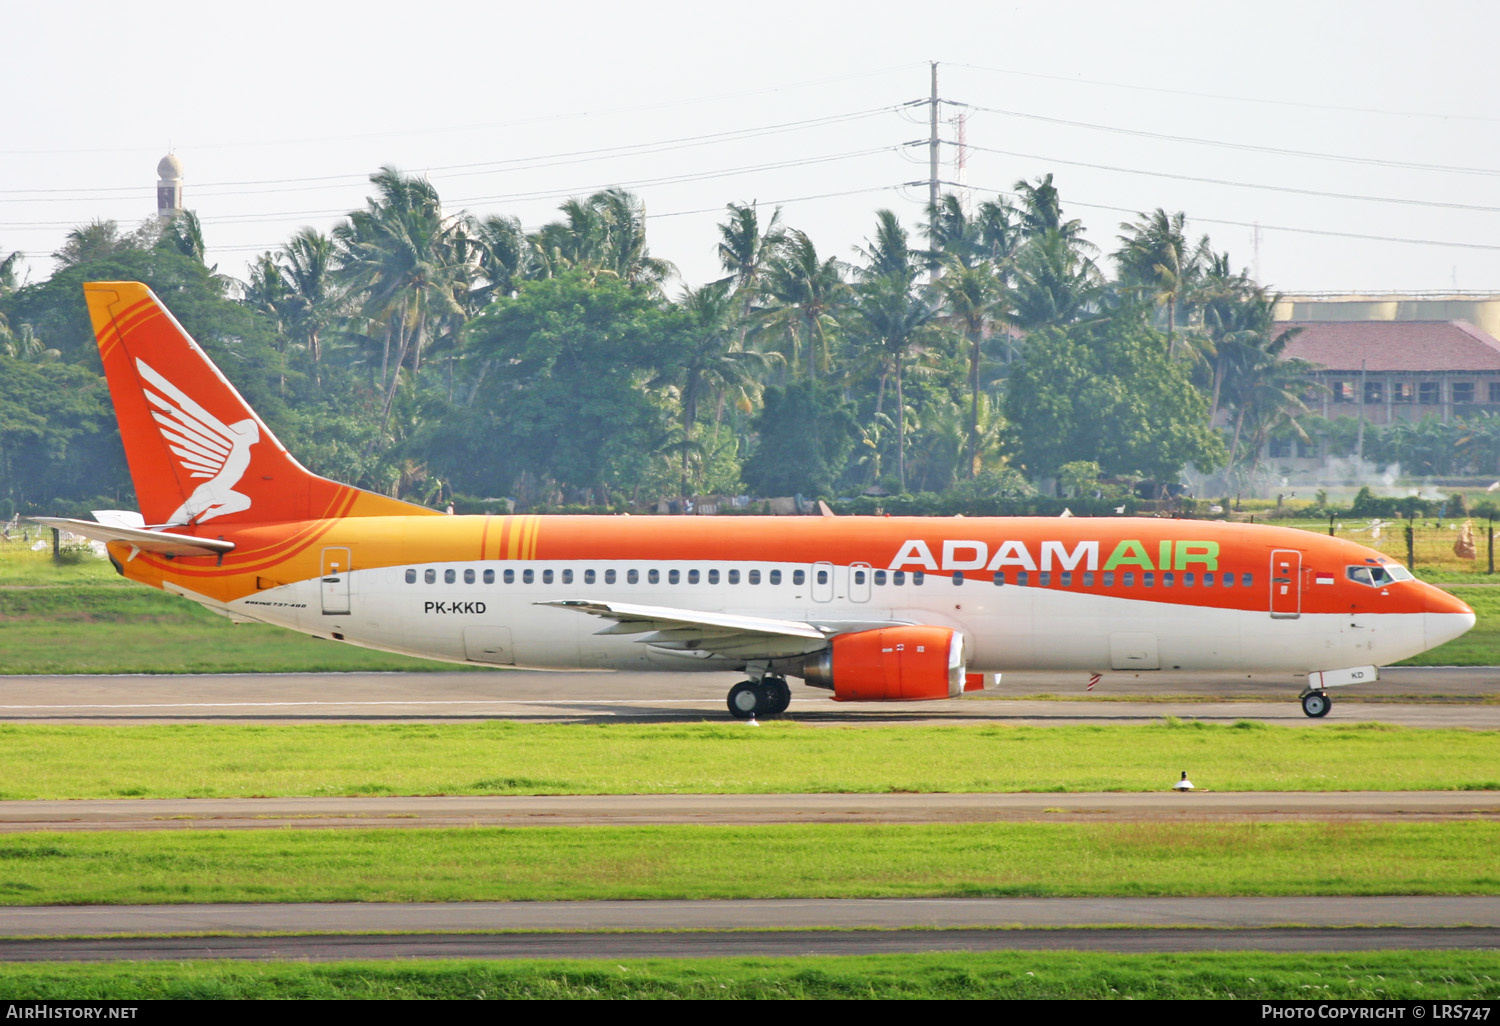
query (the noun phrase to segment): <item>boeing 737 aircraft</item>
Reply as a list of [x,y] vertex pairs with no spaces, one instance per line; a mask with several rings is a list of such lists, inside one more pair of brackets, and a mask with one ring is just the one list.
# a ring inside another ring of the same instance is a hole
[[836,700],[919,700],[957,697],[1002,671],[1227,671],[1307,674],[1301,705],[1308,716],[1327,715],[1330,686],[1374,682],[1379,667],[1457,638],[1476,622],[1472,609],[1377,552],[1344,540],[1272,526],[1134,518],[974,518],[451,516],[318,477],[299,465],[147,287],[138,283],[90,283],[84,289],[139,501],[141,517],[100,523],[51,518],[40,521],[107,542],[112,563],[125,577],[191,599],[236,620],[268,623],[336,641],[435,659],[503,667],[742,671],[747,677],[727,694],[730,713],[743,718],[780,713],[790,702],[789,676],[830,691]]

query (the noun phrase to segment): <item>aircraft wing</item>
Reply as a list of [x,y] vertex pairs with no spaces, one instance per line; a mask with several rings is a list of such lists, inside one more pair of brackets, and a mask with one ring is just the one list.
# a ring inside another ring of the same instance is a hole
[[200,538],[163,531],[129,527],[67,518],[31,517],[34,522],[103,542],[124,542],[141,550],[171,556],[191,556],[216,555],[232,551],[235,547],[233,542],[210,538]]
[[579,611],[614,622],[597,634],[642,634],[639,642],[685,655],[716,656],[752,659],[790,657],[821,650],[832,636],[854,630],[890,625],[891,621],[815,624],[810,622],[593,600],[555,600],[536,604]]

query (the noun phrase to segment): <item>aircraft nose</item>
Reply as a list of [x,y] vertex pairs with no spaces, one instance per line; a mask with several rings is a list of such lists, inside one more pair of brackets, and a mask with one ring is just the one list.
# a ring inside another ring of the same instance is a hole
[[1475,626],[1476,618],[1474,611],[1464,602],[1451,593],[1427,584],[1426,589],[1425,614],[1426,641],[1428,648],[1433,648],[1459,637]]

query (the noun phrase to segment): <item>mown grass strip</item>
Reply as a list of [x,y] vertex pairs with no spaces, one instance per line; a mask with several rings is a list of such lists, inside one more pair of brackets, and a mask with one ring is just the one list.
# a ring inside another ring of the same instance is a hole
[[752,727],[740,723],[567,725],[514,723],[261,726],[188,725],[139,727],[0,725],[0,799],[58,798],[532,794],[1078,791],[1150,791],[1168,789],[1184,769],[1201,789],[1287,791],[1500,789],[1500,733],[1457,729],[1427,730],[1366,723],[1295,729],[1247,721],[1223,726],[1194,721],[1150,726],[1007,727],[975,726],[829,728],[784,722]]
[[1500,977],[1500,952],[1363,952],[1328,954],[1233,952],[1135,955],[1064,952],[992,952],[843,957],[572,961],[353,962],[318,964],[219,962],[33,965],[0,965],[0,990],[9,1000],[440,999],[1066,999],[1493,1000]]
[[1374,822],[1156,822],[991,824],[558,827],[440,829],[179,831],[0,835],[0,903],[15,905],[166,903],[648,899],[1034,896],[1500,894],[1500,824],[1481,822],[1422,824]]

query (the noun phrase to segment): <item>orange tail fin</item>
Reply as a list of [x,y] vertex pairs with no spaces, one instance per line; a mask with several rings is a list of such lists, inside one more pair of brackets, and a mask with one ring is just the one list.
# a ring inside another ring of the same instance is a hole
[[85,283],[84,290],[142,514],[149,525],[226,524],[306,520],[352,516],[420,515],[434,511],[325,479],[306,470],[288,452],[149,288],[136,282]]

